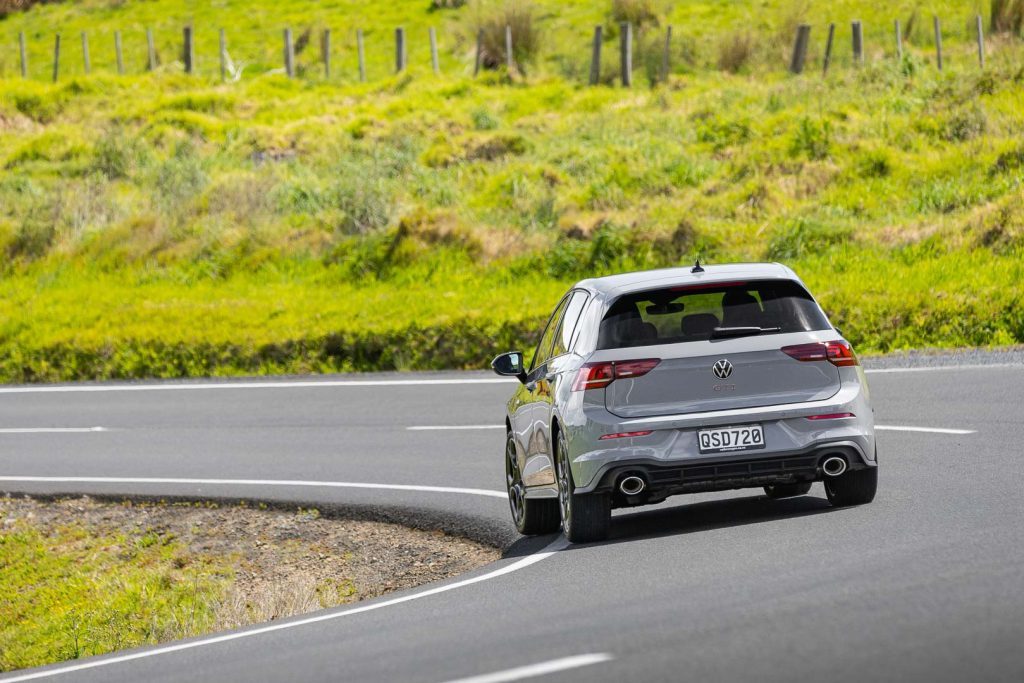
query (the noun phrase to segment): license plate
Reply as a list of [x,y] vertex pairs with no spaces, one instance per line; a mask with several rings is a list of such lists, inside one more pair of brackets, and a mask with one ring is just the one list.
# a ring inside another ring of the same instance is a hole
[[763,429],[760,424],[754,424],[735,427],[725,427],[698,431],[699,449],[701,453],[715,453],[761,449],[765,448]]

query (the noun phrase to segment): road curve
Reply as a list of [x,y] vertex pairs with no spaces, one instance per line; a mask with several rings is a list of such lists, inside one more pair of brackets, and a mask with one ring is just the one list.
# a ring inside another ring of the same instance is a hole
[[[880,495],[869,507],[833,510],[818,484],[807,497],[772,502],[753,490],[675,498],[660,506],[616,513],[609,543],[569,547],[555,537],[520,540],[513,534],[503,496],[502,439],[502,406],[512,386],[477,373],[379,375],[345,378],[206,383],[171,390],[162,385],[86,385],[19,391],[0,388],[0,490],[21,493],[71,493],[259,499],[442,528],[506,546],[503,560],[457,579],[347,607],[210,637],[9,674],[0,681],[445,681],[560,680],[791,680],[795,677],[835,680],[1020,680],[1024,673],[1024,497],[1018,471],[1024,432],[1024,364],[993,365],[870,374],[877,423],[892,428],[879,433]],[[900,427],[945,429],[953,432],[903,431]],[[474,429],[407,429],[454,426]]]

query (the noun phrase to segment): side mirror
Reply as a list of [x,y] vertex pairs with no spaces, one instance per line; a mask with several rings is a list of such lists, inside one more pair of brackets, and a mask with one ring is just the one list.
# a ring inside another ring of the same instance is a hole
[[525,378],[525,374],[523,366],[523,354],[519,351],[511,351],[499,355],[494,358],[491,363],[491,367],[496,374],[504,376],[512,376],[517,377],[521,381]]

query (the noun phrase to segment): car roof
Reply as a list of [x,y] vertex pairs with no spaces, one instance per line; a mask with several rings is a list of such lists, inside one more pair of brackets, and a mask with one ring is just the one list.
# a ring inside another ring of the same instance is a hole
[[703,272],[693,272],[693,266],[679,267],[632,272],[584,280],[577,283],[576,287],[617,296],[622,294],[670,285],[676,286],[701,283],[711,283],[739,279],[786,279],[801,282],[793,270],[779,263],[734,263],[736,264],[703,265]]

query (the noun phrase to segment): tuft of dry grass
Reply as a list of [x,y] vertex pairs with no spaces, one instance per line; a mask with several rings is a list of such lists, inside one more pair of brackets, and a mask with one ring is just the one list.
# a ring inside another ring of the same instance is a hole
[[36,4],[41,4],[55,0],[0,0],[0,19],[15,12],[25,10]]
[[1011,33],[1019,36],[1024,28],[1024,0],[991,0],[990,31],[994,33]]
[[299,615],[353,601],[359,597],[356,586],[351,580],[333,581],[322,581],[310,576],[300,575],[289,581],[280,583],[265,583],[254,589],[243,590],[237,584],[232,586],[227,593],[214,607],[216,618],[213,630],[229,630],[255,623],[262,623]]
[[612,0],[609,15],[611,20],[617,24],[627,22],[632,24],[635,29],[641,29],[650,26],[658,26],[660,22],[658,8],[653,0]]
[[720,70],[737,73],[750,63],[753,57],[755,48],[755,39],[750,33],[742,32],[735,32],[725,37],[719,45],[717,65]]
[[477,30],[481,40],[481,68],[494,70],[507,65],[506,34],[506,27],[511,27],[513,51],[513,60],[521,71],[524,65],[533,62],[540,50],[540,31],[533,5],[527,2],[510,2],[503,7],[481,18],[477,23]]

